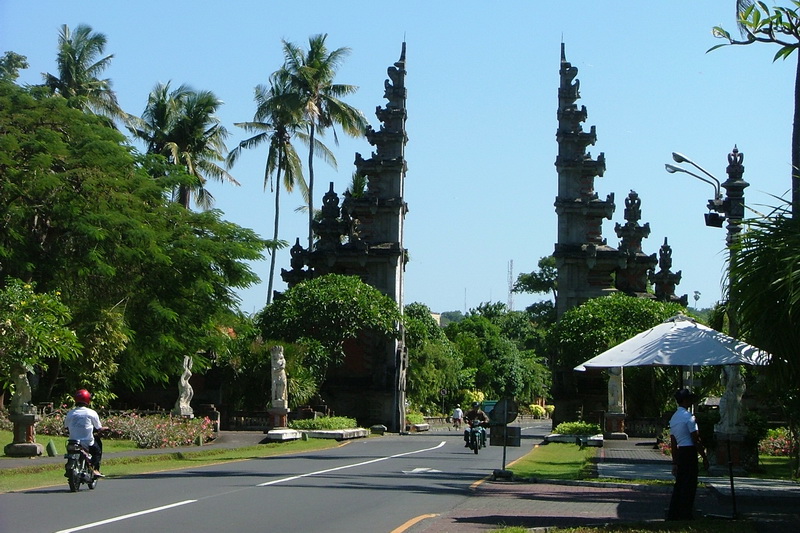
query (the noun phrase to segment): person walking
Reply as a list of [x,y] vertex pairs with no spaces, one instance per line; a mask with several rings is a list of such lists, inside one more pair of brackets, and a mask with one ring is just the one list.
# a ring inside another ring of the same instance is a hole
[[460,429],[462,422],[464,416],[463,411],[460,407],[460,404],[457,404],[452,414],[453,428]]
[[697,423],[695,417],[689,410],[695,398],[693,394],[687,389],[682,389],[676,392],[675,397],[678,407],[670,421],[670,446],[672,457],[672,473],[675,477],[675,481],[666,520],[693,520],[693,511],[698,479],[698,454],[702,457],[704,468],[708,469],[708,461],[706,453],[700,440]]

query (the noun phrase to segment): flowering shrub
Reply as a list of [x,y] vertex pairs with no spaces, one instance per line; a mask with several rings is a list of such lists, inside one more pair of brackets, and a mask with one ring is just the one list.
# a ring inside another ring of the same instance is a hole
[[782,427],[775,429],[771,429],[767,431],[767,436],[759,442],[758,448],[759,454],[763,455],[778,456],[790,456],[793,452],[793,444],[788,428]]
[[[108,428],[107,437],[132,440],[141,448],[164,448],[186,446],[208,442],[214,438],[213,424],[208,417],[189,419],[178,418],[160,414],[143,416],[133,411],[101,417],[104,426]],[[62,407],[43,417],[36,425],[37,434],[44,435],[68,437],[68,432],[63,426],[67,409]],[[5,425],[11,426],[6,417],[0,415],[0,428],[5,429]]]

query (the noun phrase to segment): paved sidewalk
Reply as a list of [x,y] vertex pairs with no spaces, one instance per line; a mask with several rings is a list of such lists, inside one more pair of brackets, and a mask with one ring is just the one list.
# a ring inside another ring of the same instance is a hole
[[[445,513],[422,519],[406,529],[405,533],[489,532],[502,525],[531,528],[572,527],[634,521],[663,521],[672,490],[670,486],[641,485],[626,483],[610,483],[593,481],[522,483],[486,480],[464,503]],[[800,485],[789,482],[734,478],[734,488],[738,516],[757,522],[756,531],[770,533],[800,531]],[[598,456],[598,473],[600,477],[620,479],[671,479],[671,460],[658,452],[652,439],[632,439],[625,441],[606,441]],[[699,515],[713,515],[724,519],[733,517],[733,501],[731,497],[730,479],[703,477],[706,487],[698,490],[696,506]]]

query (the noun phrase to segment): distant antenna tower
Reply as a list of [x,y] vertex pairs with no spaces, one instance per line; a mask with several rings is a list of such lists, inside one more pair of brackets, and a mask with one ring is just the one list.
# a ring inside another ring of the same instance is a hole
[[508,295],[507,306],[509,311],[513,311],[513,290],[512,292],[513,286],[513,259],[508,262]]

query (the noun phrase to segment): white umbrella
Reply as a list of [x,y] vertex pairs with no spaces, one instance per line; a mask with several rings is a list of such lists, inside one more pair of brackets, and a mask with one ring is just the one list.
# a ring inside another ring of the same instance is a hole
[[581,364],[575,370],[584,371],[588,368],[606,368],[636,366],[713,366],[742,364],[753,365],[766,365],[769,361],[769,354],[753,346],[728,336],[713,329],[698,323],[693,319],[684,315],[678,314],[659,325],[642,332]]

